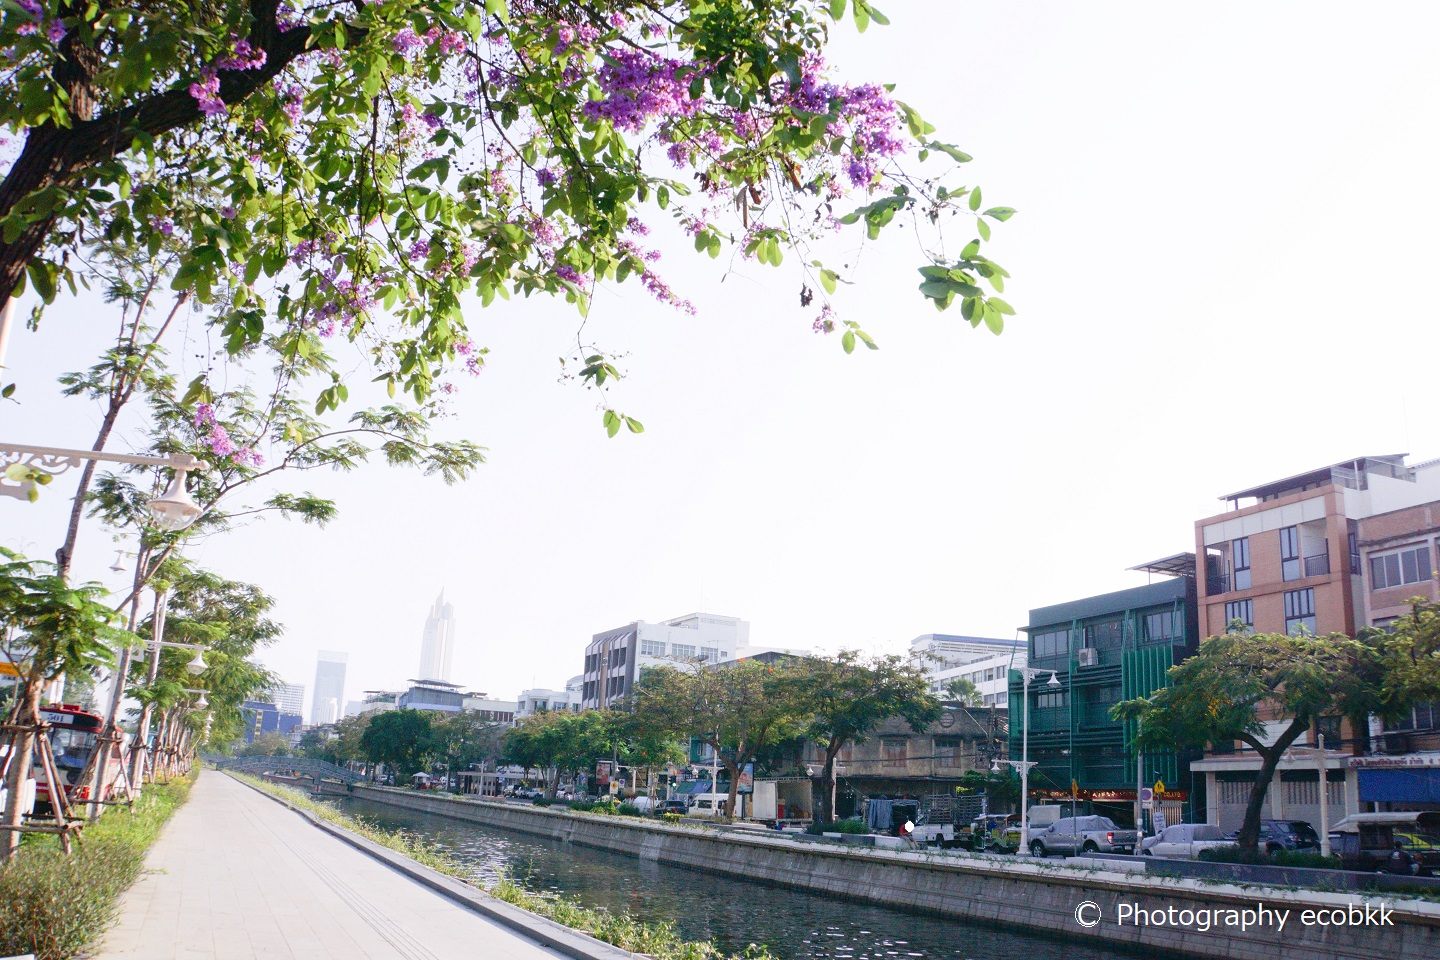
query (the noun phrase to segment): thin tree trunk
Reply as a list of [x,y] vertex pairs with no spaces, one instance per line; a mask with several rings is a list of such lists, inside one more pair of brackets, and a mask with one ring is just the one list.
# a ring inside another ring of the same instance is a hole
[[17,829],[23,821],[22,799],[25,785],[31,774],[35,744],[34,726],[39,722],[39,708],[44,682],[33,676],[26,679],[19,708],[14,717],[14,726],[31,728],[11,731],[11,748],[6,779],[7,797],[2,824],[7,828],[0,837],[0,862],[8,860],[19,846],[21,835]]
[[1245,818],[1237,838],[1237,845],[1243,850],[1255,850],[1258,845],[1261,815],[1268,790],[1283,754],[1309,725],[1309,720],[1296,718],[1274,744],[1266,746],[1256,741],[1250,743],[1262,757],[1262,766],[1258,772],[1247,803]]

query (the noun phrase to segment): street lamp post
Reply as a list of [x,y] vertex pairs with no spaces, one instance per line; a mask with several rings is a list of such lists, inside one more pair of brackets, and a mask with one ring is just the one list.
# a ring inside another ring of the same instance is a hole
[[[202,461],[189,454],[174,454],[164,457],[79,450],[22,444],[0,443],[0,495],[26,500],[33,499],[40,477],[49,478],[88,461],[98,461],[170,468],[174,471],[171,482],[161,495],[150,499],[148,507],[153,525],[164,531],[178,531],[190,525],[204,511],[187,493],[185,483],[188,472],[207,469]],[[101,747],[91,799],[91,820],[99,817],[110,760],[109,740],[115,736],[126,676],[130,663],[129,647],[121,651],[110,707],[99,739]],[[14,304],[13,297],[0,314],[0,364],[3,364],[4,342]],[[17,476],[10,476],[10,469],[16,466],[27,468]]]
[[1020,846],[1021,851],[1027,851],[1029,847],[1028,812],[1028,777],[1030,769],[1037,764],[1028,760],[1029,708],[1029,689],[1031,680],[1040,674],[1047,672],[1051,675],[1045,686],[1052,688],[1061,687],[1056,671],[1025,667],[1018,669],[1022,676],[1022,716],[1022,760],[997,759],[992,764],[991,771],[998,774],[1000,762],[1020,771],[1021,777],[1021,813]]

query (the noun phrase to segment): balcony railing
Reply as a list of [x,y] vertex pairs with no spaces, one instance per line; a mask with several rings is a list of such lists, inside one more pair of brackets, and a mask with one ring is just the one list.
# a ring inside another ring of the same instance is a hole
[[1330,573],[1330,559],[1328,553],[1304,558],[1304,576],[1311,577],[1325,575]]

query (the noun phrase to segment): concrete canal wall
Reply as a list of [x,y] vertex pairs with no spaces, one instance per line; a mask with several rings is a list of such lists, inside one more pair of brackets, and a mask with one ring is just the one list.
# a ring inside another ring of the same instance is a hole
[[[1185,879],[1141,878],[1114,866],[1097,869],[1003,858],[852,848],[801,842],[785,837],[581,814],[493,801],[470,800],[358,784],[350,789],[351,796],[416,811],[441,815],[693,869],[892,907],[1062,936],[1126,945],[1151,954],[1265,960],[1283,956],[1353,960],[1434,960],[1440,956],[1440,903],[1277,888],[1247,887]],[[1303,911],[1345,910],[1357,906],[1341,923],[1304,922]],[[1270,911],[1241,928],[1244,917],[1216,911],[1258,911],[1262,905]],[[1289,910],[1282,927],[1277,913]],[[1148,911],[1142,924],[1136,910]],[[1365,903],[1372,907],[1365,924]]]

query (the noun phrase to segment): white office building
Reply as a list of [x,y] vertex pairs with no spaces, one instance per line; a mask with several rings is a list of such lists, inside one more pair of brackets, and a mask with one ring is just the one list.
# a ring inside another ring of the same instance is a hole
[[603,707],[628,697],[641,671],[648,667],[706,664],[735,659],[749,646],[749,623],[738,618],[698,612],[658,623],[637,621],[594,635],[585,651],[581,702],[582,710]]
[[310,717],[311,724],[335,723],[340,717],[340,711],[344,702],[344,690],[348,653],[321,650],[318,654]]
[[543,688],[535,688],[522,691],[517,701],[516,718],[522,718],[545,712],[578,712],[581,707],[583,676],[576,676],[567,681],[566,688],[562,690]]
[[301,684],[295,684],[281,682],[274,685],[269,692],[269,701],[275,704],[279,713],[300,716],[304,715],[305,686]]
[[911,640],[910,653],[912,661],[926,672],[930,679],[932,692],[943,696],[947,685],[957,678],[969,680],[977,689],[981,705],[1005,708],[1008,704],[1008,670],[1027,666],[1026,642],[1020,640],[944,634],[926,634]]
[[422,645],[418,679],[450,682],[455,634],[455,622],[453,605],[445,601],[443,589],[431,609],[426,621],[422,638]]

